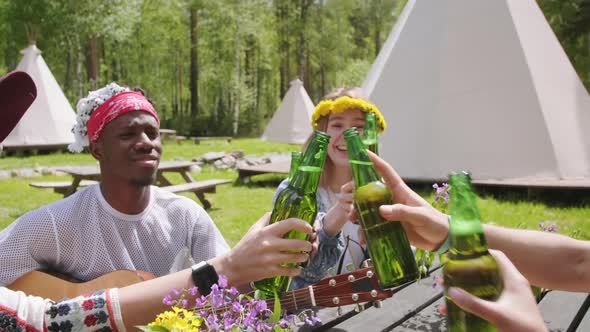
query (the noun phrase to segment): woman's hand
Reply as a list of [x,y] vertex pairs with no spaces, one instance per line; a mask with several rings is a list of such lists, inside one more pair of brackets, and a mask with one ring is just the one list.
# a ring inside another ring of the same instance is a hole
[[377,171],[382,175],[385,182],[391,191],[394,205],[384,205],[380,207],[380,213],[386,219],[394,222],[400,221],[411,243],[416,247],[432,251],[439,247],[446,238],[448,234],[449,227],[446,215],[440,212],[407,186],[393,168],[393,167],[378,156],[368,151],[371,159]]
[[501,273],[504,285],[504,289],[497,301],[487,301],[474,296],[461,289],[453,287],[449,289],[448,293],[454,303],[463,309],[472,313],[490,322],[496,326],[498,330],[502,332],[515,331],[530,332],[547,331],[545,324],[539,311],[528,281],[502,252],[490,249],[490,253],[495,257]]
[[354,207],[353,203],[354,201],[353,193],[354,185],[353,181],[350,181],[341,186],[340,191],[338,194],[338,202],[328,210],[323,219],[323,231],[329,236],[334,236],[340,232],[343,227],[349,220],[349,214],[353,211]]

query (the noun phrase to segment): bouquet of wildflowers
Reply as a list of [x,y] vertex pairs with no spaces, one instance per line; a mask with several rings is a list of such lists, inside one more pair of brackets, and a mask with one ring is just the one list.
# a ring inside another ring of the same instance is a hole
[[228,287],[226,276],[220,275],[218,282],[211,287],[211,293],[206,296],[199,295],[196,285],[189,289],[180,291],[174,289],[162,299],[164,304],[171,306],[171,310],[158,315],[154,321],[146,326],[137,326],[142,330],[148,332],[198,332],[203,331],[207,332],[228,331],[234,332],[245,331],[291,331],[291,326],[296,324],[295,319],[310,325],[314,325],[320,321],[310,310],[305,310],[296,316],[285,313],[281,315],[280,301],[275,298],[273,310],[269,309],[266,300],[239,293],[235,287]]

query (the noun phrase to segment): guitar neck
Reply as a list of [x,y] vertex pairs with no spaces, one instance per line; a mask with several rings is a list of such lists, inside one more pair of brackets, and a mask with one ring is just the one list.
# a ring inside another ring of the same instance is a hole
[[[288,292],[280,298],[281,310],[286,311],[295,311],[301,309],[310,308],[316,306],[313,286],[309,286],[304,288],[294,290]],[[275,298],[265,300],[270,308],[274,308]]]

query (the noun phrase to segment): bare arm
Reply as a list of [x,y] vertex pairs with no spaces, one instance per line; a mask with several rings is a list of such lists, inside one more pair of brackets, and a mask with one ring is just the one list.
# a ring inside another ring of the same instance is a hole
[[[312,228],[306,221],[295,219],[289,219],[268,225],[270,215],[266,214],[257,221],[234,248],[226,254],[209,259],[208,263],[215,267],[216,272],[226,276],[230,285],[244,288],[250,282],[278,275],[287,276],[297,276],[302,268],[285,267],[280,264],[287,263],[300,263],[308,260],[308,253],[312,248],[312,244],[307,241],[291,239],[283,239],[282,236],[290,230],[296,230],[312,234]],[[119,289],[119,301],[124,322],[127,328],[133,329],[135,325],[144,325],[154,320],[157,315],[169,308],[161,302],[165,296],[170,293],[172,288],[180,290],[189,288],[193,286],[191,270],[187,269],[179,272]]]
[[573,291],[581,291],[586,292],[590,291],[590,242],[577,240],[562,235],[537,231],[511,229],[489,225],[484,225],[485,234],[490,248],[496,249],[504,252],[524,276],[534,285],[546,288]]
[[[490,248],[499,250],[504,252],[527,279],[534,285],[552,289],[557,289],[573,291],[590,291],[590,242],[577,240],[561,235],[537,231],[511,229],[488,225],[484,225],[485,234]],[[391,221],[400,221],[406,232],[410,241],[417,247],[428,250],[432,250],[438,248],[448,235],[449,226],[447,220],[447,216],[439,212],[409,188],[390,165],[374,154],[370,154],[377,170],[381,173],[393,194],[395,204],[380,206],[380,211],[383,217]]]
[[136,330],[135,326],[140,325],[146,325],[154,320],[157,315],[171,308],[162,302],[163,298],[170,293],[172,288],[181,289],[187,289],[193,286],[190,268],[179,272],[129,286],[119,289],[119,300],[123,321],[127,330],[132,331]]

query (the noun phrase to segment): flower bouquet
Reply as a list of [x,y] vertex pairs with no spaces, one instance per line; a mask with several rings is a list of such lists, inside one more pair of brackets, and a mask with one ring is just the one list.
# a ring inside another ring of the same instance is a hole
[[[279,299],[266,300],[257,298],[257,292],[251,295],[240,294],[235,287],[228,287],[226,276],[220,275],[218,282],[211,287],[211,293],[206,296],[199,295],[197,286],[181,291],[172,288],[172,292],[164,297],[163,303],[172,308],[158,315],[154,321],[145,326],[137,326],[142,330],[148,332],[197,332],[204,331],[208,332],[225,331],[273,331],[277,332],[290,331],[292,326],[296,324],[304,324],[315,325],[320,321],[311,310],[305,310],[296,315],[281,312],[281,305]],[[272,311],[269,307],[269,303],[273,306]]]

